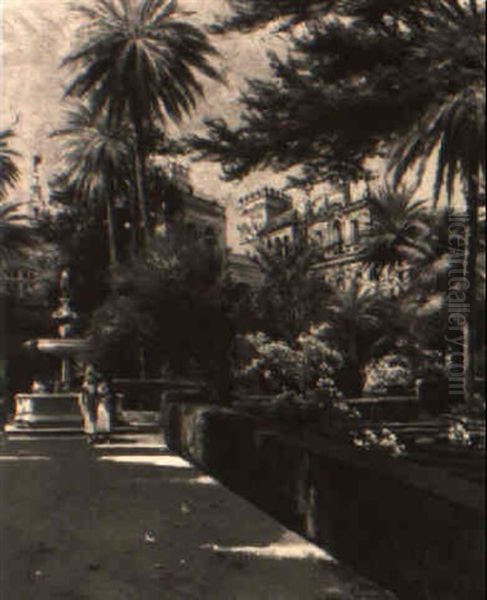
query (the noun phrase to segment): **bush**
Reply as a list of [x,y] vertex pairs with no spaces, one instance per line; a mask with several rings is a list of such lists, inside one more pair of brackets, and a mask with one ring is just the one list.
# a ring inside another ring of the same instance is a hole
[[366,367],[366,383],[364,388],[366,392],[380,395],[401,390],[406,391],[414,385],[414,374],[409,361],[407,358],[398,354],[388,354],[378,359],[370,361]]
[[164,369],[166,375],[203,378],[221,393],[222,398],[228,395],[229,359],[234,332],[231,311],[225,299],[225,282],[222,272],[221,259],[206,247],[203,240],[191,240],[183,233],[174,235],[155,239],[142,258],[120,270],[114,278],[112,292],[103,305],[94,313],[89,332],[96,350],[93,359],[100,367],[118,375],[130,376],[141,375],[150,378],[160,377]]
[[252,355],[240,368],[237,373],[237,379],[242,385],[257,383],[263,393],[274,394],[281,399],[307,399],[319,397],[324,400],[334,399],[339,396],[334,380],[335,371],[341,364],[341,357],[325,343],[316,338],[313,332],[300,335],[294,348],[283,340],[272,340],[261,332],[257,332],[244,335],[247,343],[252,350]]

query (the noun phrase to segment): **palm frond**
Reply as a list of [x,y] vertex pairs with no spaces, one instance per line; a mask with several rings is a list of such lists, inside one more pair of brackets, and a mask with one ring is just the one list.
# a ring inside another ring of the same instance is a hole
[[9,203],[0,203],[0,266],[4,268],[20,259],[25,259],[30,249],[34,248],[38,241],[35,230],[29,218],[19,210],[23,205],[11,202]]
[[66,89],[66,95],[82,98],[92,93],[97,110],[109,107],[109,112],[118,119],[128,115],[134,124],[157,119],[163,122],[167,118],[177,121],[194,109],[198,98],[203,96],[205,90],[197,77],[198,73],[214,80],[221,79],[216,68],[210,62],[218,54],[203,32],[191,24],[176,19],[176,2],[159,0],[142,0],[135,2],[116,0],[96,0],[93,6],[81,5],[76,8],[88,21],[86,41],[64,59],[63,65],[74,65],[80,69]]
[[98,114],[89,106],[80,104],[66,113],[66,126],[53,132],[52,136],[62,138],[66,167],[63,179],[64,185],[73,191],[75,198],[88,206],[102,204],[115,195],[124,193],[129,189],[132,171],[133,136],[129,127],[123,126],[116,128],[111,125],[106,113]]
[[10,147],[11,140],[14,136],[14,133],[12,129],[8,129],[0,131],[0,200],[4,199],[9,189],[14,187],[18,180],[20,175],[18,167],[15,163],[15,159],[20,155]]

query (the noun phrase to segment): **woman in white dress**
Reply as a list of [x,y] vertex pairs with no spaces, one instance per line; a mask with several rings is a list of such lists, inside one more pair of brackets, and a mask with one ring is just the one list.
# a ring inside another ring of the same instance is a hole
[[97,384],[98,376],[96,370],[93,365],[89,364],[85,369],[84,378],[81,389],[80,404],[80,408],[83,420],[83,430],[88,436],[88,443],[93,444],[96,440],[96,416],[97,394]]
[[97,388],[96,427],[98,438],[102,441],[107,440],[108,434],[112,432],[113,418],[112,396],[109,384],[106,380],[101,380],[98,384]]

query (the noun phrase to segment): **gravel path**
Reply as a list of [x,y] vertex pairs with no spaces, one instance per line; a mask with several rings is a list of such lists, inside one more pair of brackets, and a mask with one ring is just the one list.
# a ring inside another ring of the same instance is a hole
[[267,600],[384,599],[392,597],[338,564],[323,551],[287,530],[275,521],[168,451],[157,434],[119,435],[108,445],[89,447],[81,437],[26,439],[1,437],[0,453],[0,600],[180,600]]

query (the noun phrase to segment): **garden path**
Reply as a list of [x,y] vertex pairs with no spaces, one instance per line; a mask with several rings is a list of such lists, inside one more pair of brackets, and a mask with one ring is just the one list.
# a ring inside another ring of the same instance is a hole
[[0,437],[0,598],[22,600],[180,600],[258,600],[383,599],[392,597],[335,561],[323,551],[288,530],[168,450],[159,433],[114,435],[110,444],[88,447],[81,436],[50,438]]

